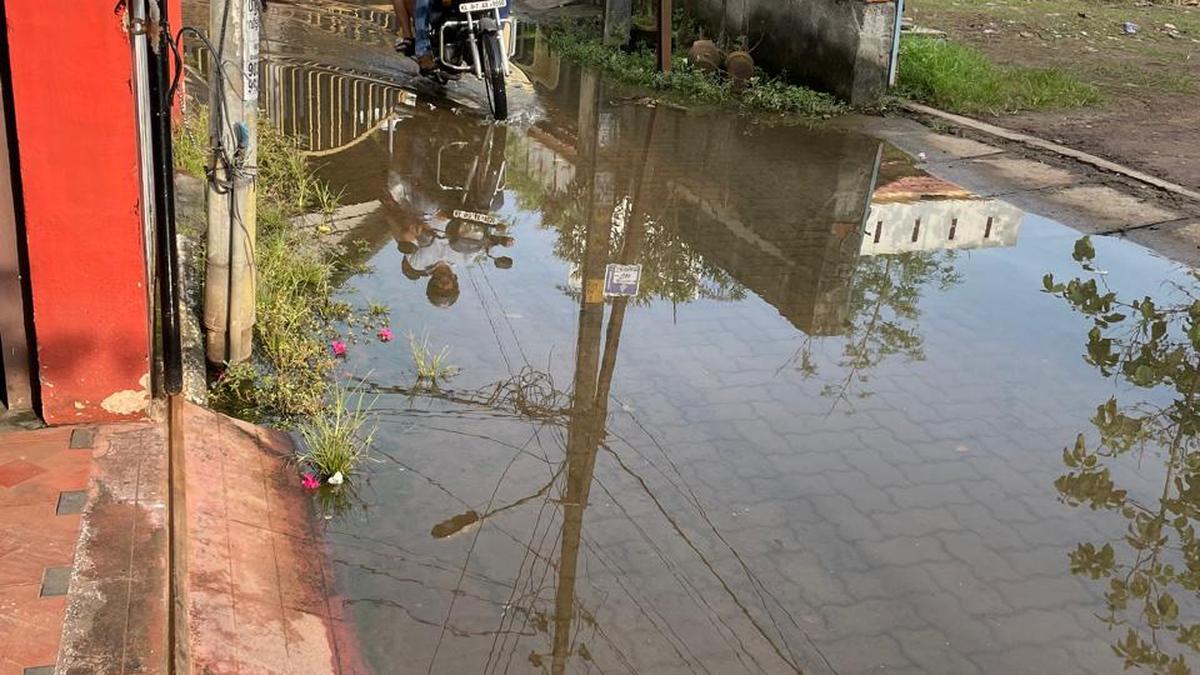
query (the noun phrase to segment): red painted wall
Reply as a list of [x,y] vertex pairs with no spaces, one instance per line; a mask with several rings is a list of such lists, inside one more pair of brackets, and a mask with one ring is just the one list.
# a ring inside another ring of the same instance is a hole
[[123,13],[114,13],[115,2],[68,0],[5,0],[9,46],[32,293],[36,348],[40,374],[43,418],[50,425],[140,417],[148,400],[150,339],[140,206],[136,124],[131,83],[131,54],[129,38],[123,26]]

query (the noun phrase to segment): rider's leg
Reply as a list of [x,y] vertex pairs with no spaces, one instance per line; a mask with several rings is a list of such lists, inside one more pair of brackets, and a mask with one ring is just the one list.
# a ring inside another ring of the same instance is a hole
[[393,0],[393,4],[397,26],[396,32],[398,36],[395,45],[396,51],[402,52],[409,56],[413,56],[414,40],[412,23],[413,7],[413,0]]
[[430,0],[415,0],[414,5],[413,19],[415,34],[415,53],[422,71],[426,72],[435,68],[430,40]]

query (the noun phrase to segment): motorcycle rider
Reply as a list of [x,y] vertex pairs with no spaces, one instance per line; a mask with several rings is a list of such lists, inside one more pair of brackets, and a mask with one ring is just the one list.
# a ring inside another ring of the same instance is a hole
[[399,37],[395,44],[395,50],[416,59],[421,75],[428,76],[438,72],[429,37],[430,25],[430,0],[393,0]]
[[[395,50],[416,59],[422,76],[437,77],[441,75],[432,51],[430,36],[431,0],[392,0],[396,18],[399,37],[395,43]],[[506,19],[510,16],[511,0],[506,0],[505,4],[500,10],[501,17]]]

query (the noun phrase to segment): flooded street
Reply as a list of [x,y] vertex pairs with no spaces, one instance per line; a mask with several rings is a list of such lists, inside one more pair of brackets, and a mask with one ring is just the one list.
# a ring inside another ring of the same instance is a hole
[[[1121,510],[1066,504],[1064,449],[1099,434],[1093,418],[1105,403],[1165,405],[1174,397],[1162,388],[1136,388],[1086,361],[1092,322],[1043,289],[1043,276],[1077,277],[1076,231],[930,176],[903,153],[841,122],[835,127],[771,126],[729,113],[691,112],[656,103],[555,58],[527,27],[515,58],[512,123],[488,124],[478,83],[454,83],[446,95],[412,79],[412,67],[390,53],[387,13],[361,7],[273,5],[268,16],[262,99],[273,122],[298,135],[345,208],[336,226],[354,259],[371,267],[345,280],[346,301],[390,305],[396,341],[352,344],[342,369],[371,383],[378,421],[372,457],[352,508],[327,523],[335,570],[369,663],[378,673],[607,672],[646,673],[1116,673],[1123,668],[1111,645],[1126,639],[1127,626],[1107,626],[1109,579],[1071,558],[1081,544],[1112,545],[1120,559],[1135,559]],[[1132,244],[1100,237],[1094,241],[1106,284],[1124,297],[1163,296],[1170,282],[1189,283],[1188,272]],[[1153,445],[1106,461],[1123,500],[1153,509],[1165,498],[1163,454]],[[405,334],[446,354],[457,373],[434,384],[418,379]],[[637,281],[610,278],[610,264],[641,265]],[[1197,616],[1195,597],[1180,593],[1180,623]]]

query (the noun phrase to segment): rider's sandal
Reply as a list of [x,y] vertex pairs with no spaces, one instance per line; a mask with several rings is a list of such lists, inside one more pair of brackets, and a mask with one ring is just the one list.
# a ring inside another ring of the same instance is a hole
[[395,51],[410,57],[415,54],[415,40],[412,38],[398,38],[394,44]]
[[441,72],[432,56],[427,54],[417,59],[417,63],[419,68],[419,72],[421,76],[443,83],[445,82],[444,74]]

